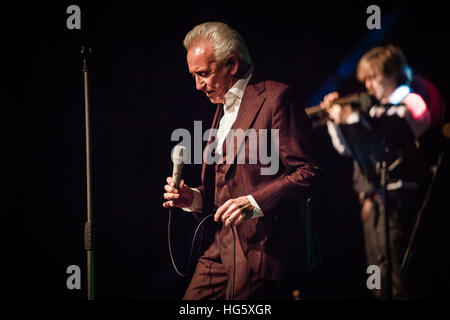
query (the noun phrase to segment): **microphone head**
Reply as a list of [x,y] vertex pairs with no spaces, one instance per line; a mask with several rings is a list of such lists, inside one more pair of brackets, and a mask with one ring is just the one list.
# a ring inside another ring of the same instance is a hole
[[88,46],[81,46],[81,53],[84,57],[85,56],[92,54],[92,49]]
[[187,149],[185,146],[177,145],[173,148],[172,153],[173,169],[172,176],[173,180],[174,179],[175,186],[177,189],[180,183],[183,165],[186,161],[187,153]]
[[187,149],[185,146],[179,145],[177,145],[173,148],[172,153],[172,162],[175,164],[181,164],[186,162],[187,153]]

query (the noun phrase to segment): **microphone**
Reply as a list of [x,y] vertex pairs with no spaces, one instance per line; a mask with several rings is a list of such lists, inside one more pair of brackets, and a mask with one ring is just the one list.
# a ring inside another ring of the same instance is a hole
[[[339,97],[332,101],[332,104],[340,104],[338,105],[348,104],[357,105],[360,110],[367,111],[375,102],[372,96],[365,92],[359,92],[361,93],[356,93],[341,97]],[[323,111],[325,110],[320,107],[320,105],[315,105],[317,106],[313,106],[305,108],[305,111],[309,117]]]
[[175,184],[175,188],[179,189],[179,183],[180,183],[183,165],[186,159],[187,154],[187,150],[185,146],[177,145],[173,148],[172,153],[173,170],[172,177],[173,179]]
[[92,54],[92,49],[88,46],[81,46],[81,50],[80,50],[83,57],[84,57],[88,56]]

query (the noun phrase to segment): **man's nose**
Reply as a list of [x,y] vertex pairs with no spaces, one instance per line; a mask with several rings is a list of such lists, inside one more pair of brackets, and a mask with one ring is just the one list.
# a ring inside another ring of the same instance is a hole
[[196,84],[196,89],[200,91],[202,91],[205,85],[203,81],[200,77],[196,76],[195,78]]
[[371,81],[370,79],[366,79],[365,82],[365,86],[367,90],[370,90],[371,88]]

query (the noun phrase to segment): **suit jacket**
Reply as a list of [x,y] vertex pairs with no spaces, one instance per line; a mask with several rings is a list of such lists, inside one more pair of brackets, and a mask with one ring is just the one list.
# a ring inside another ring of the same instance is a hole
[[[231,129],[267,129],[270,136],[270,129],[279,129],[279,169],[275,175],[261,175],[260,169],[265,166],[259,161],[255,164],[249,164],[249,152],[245,152],[245,160],[243,164],[237,162],[236,156],[239,149],[249,151],[249,139],[234,144],[235,162],[209,165],[204,163],[202,167],[202,186],[198,187],[203,196],[203,214],[211,214],[228,199],[215,200],[216,192],[221,192],[223,188],[228,188],[227,193],[231,198],[252,195],[262,210],[264,217],[246,220],[237,227],[240,244],[254,272],[268,279],[278,279],[311,266],[314,262],[317,245],[314,236],[306,200],[316,193],[323,186],[323,173],[314,160],[312,149],[312,127],[309,119],[303,109],[296,105],[289,87],[278,82],[262,80],[253,75],[244,92],[236,120]],[[223,111],[223,106],[219,104],[211,128],[217,128]],[[224,183],[219,184],[215,182],[217,171],[224,175]]]

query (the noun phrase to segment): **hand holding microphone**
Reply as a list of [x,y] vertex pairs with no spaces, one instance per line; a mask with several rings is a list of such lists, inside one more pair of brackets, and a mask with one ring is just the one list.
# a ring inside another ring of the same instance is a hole
[[166,181],[167,183],[164,187],[165,192],[163,196],[167,201],[163,203],[164,208],[167,208],[175,206],[178,207],[187,207],[192,204],[193,198],[193,192],[191,188],[184,184],[184,180],[181,179],[182,170],[185,158],[187,154],[186,151],[186,147],[178,145],[174,148],[172,155],[173,167],[173,172],[172,177],[167,177]]

